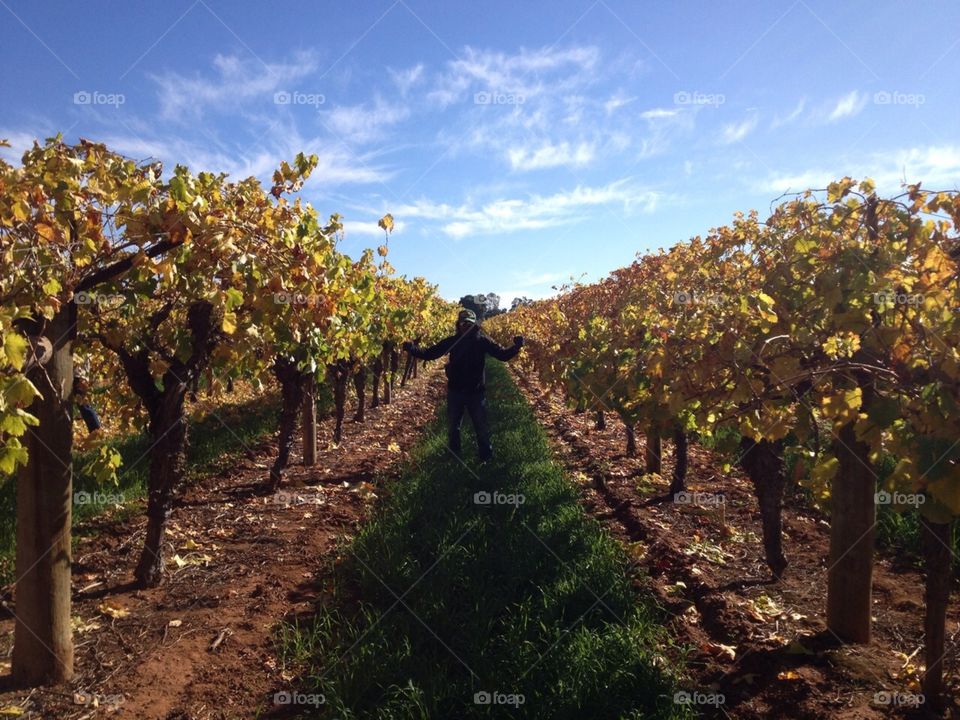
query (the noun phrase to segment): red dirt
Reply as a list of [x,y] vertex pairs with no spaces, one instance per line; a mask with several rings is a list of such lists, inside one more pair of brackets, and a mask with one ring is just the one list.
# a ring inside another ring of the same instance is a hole
[[[184,492],[173,515],[168,540],[186,565],[172,566],[162,587],[139,592],[128,588],[145,521],[103,518],[91,523],[92,539],[81,542],[75,552],[77,679],[71,684],[37,690],[0,692],[0,708],[22,706],[24,718],[202,720],[285,716],[273,703],[273,693],[293,688],[297,668],[284,668],[275,655],[274,632],[279,622],[308,612],[323,592],[323,576],[315,570],[335,560],[337,544],[351,537],[365,516],[378,480],[391,474],[433,413],[444,382],[436,365],[384,407],[369,411],[365,425],[346,423],[342,446],[322,448],[316,468],[290,467],[280,497],[257,495],[251,487],[263,481],[276,448],[273,440],[251,447],[230,471],[209,477]],[[688,489],[725,495],[721,509],[648,502],[666,492],[667,481],[645,477],[641,459],[625,457],[623,428],[610,417],[606,431],[594,430],[593,413],[574,414],[525,376],[516,376],[565,464],[581,479],[583,505],[627,550],[649,577],[639,583],[665,607],[673,642],[661,652],[686,659],[691,689],[724,694],[724,705],[698,707],[702,714],[739,718],[872,718],[909,715],[909,710],[877,703],[876,692],[916,694],[915,663],[922,640],[922,576],[912,567],[880,552],[875,573],[875,642],[868,647],[840,647],[822,624],[829,529],[819,514],[794,501],[784,509],[785,547],[790,563],[785,579],[774,584],[763,561],[758,512],[749,481],[736,470],[725,475],[715,454],[691,444]],[[949,614],[947,671],[954,687],[958,686],[958,609],[954,604]],[[9,651],[13,622],[0,621]],[[331,435],[331,419],[321,421],[320,439]]]
[[[607,413],[607,429],[595,430],[594,412],[576,414],[530,377],[514,371],[517,381],[550,436],[561,459],[580,480],[583,505],[611,534],[626,545],[631,558],[650,576],[641,584],[653,592],[668,614],[670,631],[676,646],[663,650],[676,658],[687,645],[688,685],[703,694],[722,693],[725,701],[721,706],[703,705],[697,708],[705,716],[744,718],[873,718],[919,714],[883,699],[911,703],[918,693],[916,667],[922,664],[923,577],[913,566],[879,551],[874,574],[874,641],[868,646],[841,646],[824,625],[829,526],[819,513],[791,499],[783,510],[785,551],[790,564],[782,581],[774,583],[764,561],[759,512],[749,479],[741,471],[721,472],[722,463],[712,452],[690,443],[687,485],[690,491],[724,495],[723,504],[684,505],[650,500],[667,493],[672,466],[665,442],[663,477],[644,476],[643,435],[638,436],[638,457],[626,457],[624,428],[613,413]],[[960,607],[950,606],[947,625],[948,651],[945,669],[955,694],[960,685],[960,650],[957,639],[960,628]],[[960,707],[954,704],[945,717],[960,717]]]
[[[168,546],[186,563],[180,568],[172,559],[162,587],[138,592],[128,586],[140,548],[145,524],[143,517],[120,521],[103,518],[94,522],[96,532],[75,549],[75,614],[80,620],[76,636],[76,679],[69,684],[32,691],[8,691],[0,694],[0,709],[15,705],[24,708],[23,718],[83,719],[105,717],[144,720],[222,720],[283,715],[283,708],[274,707],[273,694],[292,688],[296,669],[284,668],[275,654],[274,633],[279,622],[309,612],[323,588],[315,569],[334,560],[338,544],[350,538],[366,514],[378,482],[396,471],[399,462],[420,436],[423,425],[434,417],[444,378],[435,365],[396,393],[392,404],[368,410],[365,424],[346,423],[340,447],[322,446],[332,434],[332,418],[320,421],[321,448],[316,467],[290,466],[279,494],[262,495],[253,488],[265,480],[277,447],[273,439],[248,449],[229,472],[209,477],[185,491],[178,500],[169,525]],[[12,644],[13,620],[0,622],[7,648]]]

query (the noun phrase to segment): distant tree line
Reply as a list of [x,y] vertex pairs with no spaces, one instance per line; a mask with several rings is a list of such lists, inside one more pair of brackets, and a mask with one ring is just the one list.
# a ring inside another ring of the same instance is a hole
[[[500,307],[500,296],[494,293],[485,294],[481,293],[473,295],[466,295],[460,298],[459,303],[462,307],[471,310],[475,312],[479,321],[509,311]],[[531,304],[534,301],[525,297],[518,297],[513,299],[509,310],[514,310],[518,307]]]

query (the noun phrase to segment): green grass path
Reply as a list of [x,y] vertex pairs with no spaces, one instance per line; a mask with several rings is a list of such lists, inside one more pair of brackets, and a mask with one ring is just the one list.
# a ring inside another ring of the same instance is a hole
[[503,366],[496,362],[488,371],[488,393],[496,459],[483,467],[478,464],[472,432],[464,432],[465,465],[446,449],[442,413],[427,431],[401,478],[391,483],[378,510],[351,543],[341,549],[342,559],[334,571],[333,598],[312,619],[280,628],[279,641],[284,659],[302,671],[301,699],[325,702],[298,708],[305,717],[338,718],[435,719],[503,717],[584,720],[687,717],[686,707],[673,703],[675,685],[659,647],[668,640],[655,607],[632,588],[627,556],[578,505],[576,488],[552,459],[545,435]]

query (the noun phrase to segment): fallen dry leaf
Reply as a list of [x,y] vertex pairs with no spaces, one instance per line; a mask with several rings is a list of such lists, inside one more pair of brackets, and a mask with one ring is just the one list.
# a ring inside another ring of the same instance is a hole
[[115,607],[106,602],[102,602],[98,607],[98,610],[103,614],[112,618],[122,618],[127,617],[131,612],[127,609]]
[[701,650],[717,657],[724,656],[728,657],[731,661],[735,659],[736,655],[736,649],[734,646],[710,642],[705,642],[700,645]]
[[92,619],[89,621],[84,621],[80,616],[73,616],[71,619],[71,624],[75,633],[82,633],[99,629],[102,627],[96,620]]
[[205,566],[212,562],[213,558],[209,555],[205,554],[192,553],[183,558],[178,554],[176,554],[170,559],[176,564],[178,568],[182,568],[188,565],[201,565]]

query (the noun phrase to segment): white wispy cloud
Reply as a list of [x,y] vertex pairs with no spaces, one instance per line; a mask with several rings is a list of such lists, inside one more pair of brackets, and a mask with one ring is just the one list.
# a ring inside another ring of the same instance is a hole
[[785,173],[773,174],[766,178],[754,183],[754,189],[759,192],[778,195],[789,192],[798,192],[808,189],[824,188],[831,181],[841,178],[845,173],[841,173],[835,176],[831,171],[820,169],[812,169],[795,173]]
[[861,93],[856,90],[854,90],[839,99],[835,104],[827,116],[827,122],[835,122],[844,118],[855,116],[863,110],[869,100],[869,96],[865,93]]
[[576,46],[565,48],[544,48],[536,50],[523,49],[513,54],[466,48],[463,58],[453,61],[450,66],[451,75],[468,77],[488,89],[532,95],[536,92],[541,76],[564,68],[567,72],[560,76],[560,82],[569,82],[570,70],[588,73],[596,66],[599,59],[599,50],[595,47]]
[[441,230],[450,237],[459,238],[480,234],[502,233],[506,234],[524,230],[534,230],[580,222],[588,217],[590,209],[603,206],[616,207],[625,214],[637,212],[652,212],[663,197],[660,192],[636,186],[628,177],[600,187],[578,186],[571,190],[547,195],[534,194],[528,197],[499,199],[480,205],[466,203],[458,206],[422,201],[397,207],[394,215],[404,218],[420,218],[442,223]]
[[[385,238],[385,231],[378,224],[379,219],[365,221],[355,221],[351,220],[343,221],[343,225],[346,236],[349,237],[358,235],[366,237]],[[391,235],[401,234],[407,225],[402,221],[395,221],[393,230]]]
[[410,90],[424,79],[424,71],[425,67],[421,62],[416,65],[405,69],[397,70],[389,68],[388,71],[394,84],[402,96],[406,96]]
[[801,98],[797,105],[791,112],[784,116],[776,115],[771,123],[771,128],[776,128],[790,124],[797,120],[803,112],[806,106],[806,98]]
[[591,101],[587,96],[579,94],[571,94],[562,98],[564,109],[563,123],[574,128],[579,128],[583,123],[585,114]]
[[303,52],[296,55],[291,62],[263,64],[257,61],[243,59],[235,55],[216,55],[213,61],[213,76],[196,75],[192,77],[173,72],[150,76],[158,87],[158,98],[162,119],[167,120],[194,121],[208,111],[223,113],[232,112],[249,101],[273,103],[277,92],[295,92],[321,94],[321,90],[297,86],[302,80],[317,69],[317,63],[313,53]]
[[338,138],[359,143],[382,139],[386,129],[410,117],[409,105],[390,103],[378,95],[371,103],[348,106],[340,106],[328,112],[322,113],[322,121]]
[[[640,113],[640,118],[645,121],[646,133],[633,139],[639,149],[639,157],[644,159],[667,153],[671,148],[676,137],[687,134],[693,130],[695,123],[696,113],[674,108],[654,107]],[[619,142],[611,146],[615,152],[621,152],[623,148],[623,143]],[[616,138],[617,132],[610,134],[611,139]]]
[[358,155],[341,151],[341,149],[317,142],[317,145],[311,145],[308,152],[316,152],[319,157],[318,165],[307,182],[312,185],[371,184],[380,184],[390,181],[396,174],[396,170],[377,165],[374,155]]
[[604,109],[607,114],[611,114],[618,109],[634,102],[639,98],[635,96],[628,97],[620,94],[616,94],[604,103]]
[[304,138],[297,131],[295,126],[288,123],[281,126],[255,147],[235,145],[221,142],[214,136],[191,138],[178,135],[109,134],[102,138],[109,148],[140,160],[160,159],[168,171],[176,164],[185,164],[192,171],[226,172],[233,178],[238,179],[253,176],[268,180],[282,161],[291,159],[299,152],[318,154],[318,165],[307,182],[311,186],[327,186],[343,184],[369,184],[387,182],[396,172],[379,164],[375,155],[366,153],[358,154],[352,153],[338,143],[315,138]]
[[[642,97],[629,95],[622,89],[609,89],[611,82],[635,81],[633,66],[621,57],[606,57],[596,45],[573,45],[505,53],[466,47],[460,60],[450,61],[439,74],[431,74],[424,97],[449,117],[438,132],[437,140],[448,159],[468,155],[505,158],[513,170],[522,171],[561,167],[595,166],[632,149],[634,157],[645,158],[668,152],[675,137],[693,128],[695,112],[675,107],[634,108]],[[637,118],[645,122],[638,129]]]
[[640,117],[647,120],[656,119],[674,118],[680,114],[680,110],[676,108],[652,108],[641,113]]
[[751,133],[756,127],[758,123],[758,116],[754,114],[737,123],[728,124],[723,127],[721,135],[721,141],[725,144],[730,144],[741,141]]
[[565,48],[547,47],[534,50],[522,49],[515,54],[474,48],[467,46],[459,58],[449,62],[445,69],[435,77],[428,99],[444,107],[458,101],[473,101],[472,92],[479,91],[507,95],[527,101],[541,95],[552,96],[560,92],[568,92],[586,84],[592,76],[600,58],[599,48],[589,46],[574,46]]
[[922,182],[925,187],[936,189],[956,189],[960,183],[960,145],[937,145],[903,148],[886,152],[874,153],[865,158],[860,157],[855,160],[838,159],[834,165],[814,168],[792,173],[774,173],[753,183],[753,190],[777,195],[787,192],[797,192],[812,188],[824,188],[829,183],[845,176],[861,179],[871,177],[882,192],[896,192],[903,182],[911,183]]
[[511,148],[507,154],[512,169],[520,171],[528,171],[562,166],[579,167],[588,164],[594,157],[594,145],[583,142],[573,147],[569,142],[564,141],[558,144],[547,143],[535,149],[527,147]]
[[32,147],[35,140],[39,141],[42,145],[47,134],[37,135],[22,131],[16,130],[8,130],[0,129],[0,140],[5,140],[9,142],[10,147],[0,147],[0,158],[13,165],[19,165],[23,154]]

